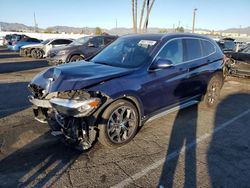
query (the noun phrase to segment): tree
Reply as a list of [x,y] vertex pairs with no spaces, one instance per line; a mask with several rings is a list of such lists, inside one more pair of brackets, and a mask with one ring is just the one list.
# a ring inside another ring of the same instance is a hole
[[102,33],[102,31],[100,27],[96,27],[95,32],[96,35],[101,35]]
[[45,33],[53,33],[53,29],[51,28],[46,28],[44,32]]
[[[139,31],[140,33],[143,32],[147,32],[147,30],[149,19],[150,13],[152,8],[155,1],[156,0],[143,0],[143,2],[141,10],[139,24],[139,28],[136,27],[138,26],[137,19],[137,0],[132,0],[131,2],[132,6],[132,10],[133,26],[133,30],[135,33]],[[146,10],[146,19],[145,17],[144,22],[143,24],[144,12],[145,8]]]
[[174,30],[177,32],[184,32],[184,28],[181,26],[182,27],[178,27]]
[[167,33],[168,32],[167,29],[161,28],[163,29],[159,29],[159,33]]

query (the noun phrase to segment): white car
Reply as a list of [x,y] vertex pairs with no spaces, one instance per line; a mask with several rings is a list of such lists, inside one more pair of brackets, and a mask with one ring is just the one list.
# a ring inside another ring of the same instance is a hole
[[0,46],[3,46],[4,44],[4,36],[0,36]]
[[20,52],[20,56],[30,56],[34,58],[39,59],[46,57],[47,57],[48,51],[53,48],[67,45],[74,41],[72,40],[74,39],[48,39],[38,44],[26,45],[22,47],[21,46]]

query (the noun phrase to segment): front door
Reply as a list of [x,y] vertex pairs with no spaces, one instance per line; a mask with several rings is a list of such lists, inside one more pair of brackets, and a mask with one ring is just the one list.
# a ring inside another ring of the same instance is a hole
[[181,100],[187,97],[186,89],[187,90],[187,79],[188,70],[186,65],[183,61],[183,43],[182,39],[175,39],[166,43],[166,44],[160,51],[156,57],[155,56],[154,62],[160,59],[166,59],[172,61],[172,66],[162,69],[147,72],[143,79],[143,83],[141,91],[141,98],[144,105],[144,114],[147,115],[155,111],[169,106],[180,102]]

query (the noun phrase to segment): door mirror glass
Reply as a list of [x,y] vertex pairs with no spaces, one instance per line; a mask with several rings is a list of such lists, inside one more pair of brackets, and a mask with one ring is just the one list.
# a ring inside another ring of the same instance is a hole
[[160,69],[164,69],[170,67],[174,66],[173,65],[173,62],[171,60],[167,59],[159,59],[155,61],[154,61],[150,68],[152,70]]

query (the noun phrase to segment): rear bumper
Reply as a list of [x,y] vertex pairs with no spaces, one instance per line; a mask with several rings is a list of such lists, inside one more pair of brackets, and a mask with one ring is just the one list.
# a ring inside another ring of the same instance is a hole
[[7,48],[12,51],[18,51],[19,49],[19,47],[10,45],[8,45]]

